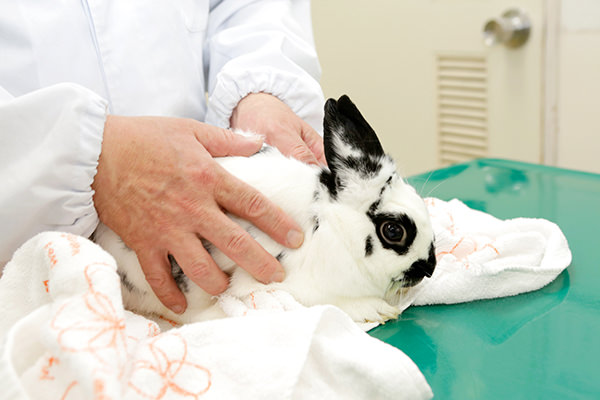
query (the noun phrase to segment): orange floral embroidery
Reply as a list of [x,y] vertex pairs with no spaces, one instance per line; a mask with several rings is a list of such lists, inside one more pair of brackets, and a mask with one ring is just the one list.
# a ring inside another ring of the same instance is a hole
[[462,261],[466,269],[469,269],[470,265],[469,261],[469,257],[476,253],[477,251],[482,250],[486,248],[491,248],[498,256],[500,253],[497,248],[490,243],[485,244],[480,249],[476,241],[466,237],[461,237],[455,245],[448,251],[443,251],[436,254],[438,261],[445,255],[450,254],[456,257],[456,259]]
[[49,242],[43,247],[46,249],[48,258],[49,258],[51,264],[51,268],[53,268],[58,263],[58,259],[57,258],[56,253],[53,247],[53,242]]
[[59,360],[57,358],[50,356],[47,361],[45,365],[42,366],[40,375],[39,379],[42,380],[53,380],[56,378],[50,374],[50,367],[51,369],[53,365],[59,364]]
[[476,246],[474,242],[469,241],[468,245],[472,246],[470,251],[466,250],[466,246],[459,247],[465,241],[465,237],[461,237],[458,241],[449,251],[445,251],[439,252],[436,256],[438,259],[443,256],[449,254],[454,255],[458,259],[465,259],[468,255],[473,253]]
[[[71,300],[64,304],[57,310],[51,323],[51,328],[57,331],[57,340],[63,351],[70,352],[87,352],[93,355],[99,362],[110,365],[114,365],[115,357],[122,362],[126,359],[126,339],[124,318],[118,315],[117,311],[109,296],[101,292],[95,290],[92,280],[92,275],[102,270],[108,264],[90,264],[84,268],[84,274],[90,290],[82,297],[81,301]],[[75,314],[78,318],[74,319]]]
[[68,242],[71,248],[71,255],[74,256],[80,253],[80,244],[77,237],[75,235],[69,234],[61,234],[61,237],[67,239]]
[[159,315],[158,318],[168,323],[173,327],[177,327],[181,325],[175,321],[172,320],[161,315]]
[[110,400],[110,397],[107,396],[105,392],[105,388],[104,383],[103,381],[99,379],[95,379],[94,382],[94,400]]
[[72,381],[68,386],[63,394],[63,395],[61,398],[61,400],[66,400],[68,395],[74,387],[78,385],[78,382],[76,381]]
[[[449,245],[440,246],[439,249],[445,249],[436,254],[436,257],[439,262],[445,255],[453,255],[457,260],[461,261],[466,269],[470,268],[469,257],[481,250],[488,248],[492,249],[497,255],[501,255],[499,251],[491,242],[481,245],[481,237],[479,240],[467,235],[459,238],[457,242],[448,249]],[[436,209],[436,204],[433,198],[425,200],[429,208],[430,216],[434,219],[442,220],[444,226],[439,229],[445,229],[453,238],[457,236],[456,227],[456,223],[453,214],[447,210],[440,210]]]
[[148,322],[148,337],[150,337],[157,336],[159,333],[160,335],[160,330],[156,323],[152,322]]
[[170,392],[180,396],[197,399],[208,391],[211,386],[211,374],[209,369],[188,360],[188,345],[185,339],[177,334],[163,334],[152,339],[148,344],[148,353],[145,359],[137,361],[134,365],[134,369],[128,386],[139,395],[147,399],[158,400],[163,398]]

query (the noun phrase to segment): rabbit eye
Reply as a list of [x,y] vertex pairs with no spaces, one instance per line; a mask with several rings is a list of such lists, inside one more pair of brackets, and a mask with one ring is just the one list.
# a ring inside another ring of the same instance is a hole
[[375,231],[380,242],[383,248],[395,251],[399,255],[403,255],[408,252],[417,234],[417,228],[414,222],[408,215],[401,213],[392,213],[384,212],[376,214],[370,210],[366,213],[372,221],[375,227]]
[[380,234],[388,244],[393,245],[404,245],[406,238],[406,231],[404,227],[399,223],[395,221],[387,221],[380,225]]

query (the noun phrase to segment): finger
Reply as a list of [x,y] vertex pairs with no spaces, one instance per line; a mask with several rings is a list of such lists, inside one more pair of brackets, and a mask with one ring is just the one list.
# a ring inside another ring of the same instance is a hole
[[301,136],[304,141],[310,150],[321,165],[326,165],[326,161],[324,151],[323,139],[311,126],[304,122],[302,131]]
[[151,250],[147,251],[139,251],[138,258],[146,279],[155,294],[165,307],[170,308],[174,313],[180,314],[185,311],[187,305],[186,300],[183,294],[179,289],[171,273],[171,266],[166,255],[158,251]]
[[302,130],[299,134],[296,130],[288,134],[283,133],[271,139],[272,143],[271,144],[278,148],[284,155],[290,156],[298,160],[308,164],[318,165],[319,163],[317,159],[311,150],[307,145],[301,135],[303,135]]
[[255,189],[224,171],[215,189],[214,195],[218,204],[229,212],[252,223],[257,227],[279,243],[290,248],[298,248],[302,244],[304,237],[301,227],[288,215],[284,211]]
[[297,137],[297,141],[292,145],[290,155],[294,158],[305,163],[314,165],[318,165],[319,163],[317,159],[313,153],[306,144],[298,135]]
[[282,281],[285,274],[283,268],[277,260],[256,242],[248,232],[229,218],[224,217],[222,220],[210,225],[220,227],[217,229],[213,229],[205,238],[222,251],[228,257],[241,267],[247,271],[259,281],[265,283],[269,283],[275,281]]
[[255,135],[246,136],[237,134],[227,129],[220,128],[206,124],[198,123],[195,127],[194,131],[196,138],[213,157],[234,156],[249,156],[254,154],[260,150],[264,142],[263,136]]
[[177,246],[170,249],[171,253],[187,277],[208,293],[212,295],[217,295],[223,292],[227,288],[229,281],[228,276],[220,269],[195,235],[189,234],[177,241]]

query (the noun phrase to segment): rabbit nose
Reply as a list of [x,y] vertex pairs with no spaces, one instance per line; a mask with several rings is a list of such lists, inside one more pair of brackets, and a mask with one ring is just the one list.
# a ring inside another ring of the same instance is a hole
[[404,280],[407,286],[413,286],[420,282],[423,278],[432,276],[435,269],[436,263],[436,259],[433,244],[430,248],[429,255],[427,259],[420,259],[414,262],[408,270],[404,274]]
[[421,259],[412,264],[407,274],[413,277],[423,278],[426,277],[431,277],[434,271],[436,263],[425,259]]

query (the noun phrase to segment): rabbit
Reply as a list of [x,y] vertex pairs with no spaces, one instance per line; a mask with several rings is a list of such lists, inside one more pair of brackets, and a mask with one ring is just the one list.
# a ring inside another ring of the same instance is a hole
[[[259,282],[208,242],[202,242],[221,269],[230,275],[230,284],[225,293],[239,297],[246,296],[257,290],[284,290],[305,306],[331,304],[343,310],[356,322],[383,322],[397,317],[400,311],[396,306],[404,289],[414,286],[426,277],[432,277],[436,264],[433,231],[425,203],[415,190],[401,178],[391,157],[385,154],[375,133],[347,95],[336,100],[330,98],[325,105],[324,128],[324,149],[328,168],[309,165],[283,155],[275,148],[266,145],[252,157],[224,157],[217,160],[226,170],[259,190],[301,224],[306,236],[304,242],[299,249],[287,249],[249,223],[231,216],[249,232],[263,247],[280,261],[286,272],[285,280],[266,285]],[[126,308],[140,313],[161,315],[181,324],[224,317],[216,299],[191,282],[170,255],[172,272],[188,303],[186,311],[180,316],[166,308],[157,298],[146,281],[134,252],[126,247],[119,237],[105,225],[99,224],[93,239],[116,258]]]

